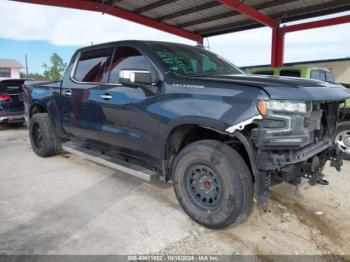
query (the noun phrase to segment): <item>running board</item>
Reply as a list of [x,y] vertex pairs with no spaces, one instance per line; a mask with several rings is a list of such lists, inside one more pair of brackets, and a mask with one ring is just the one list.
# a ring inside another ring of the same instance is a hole
[[92,161],[92,162],[126,173],[132,175],[139,178],[150,182],[159,179],[159,174],[152,170],[123,161],[114,159],[110,157],[96,152],[82,147],[69,142],[62,145],[63,150],[70,153],[75,155],[83,159]]

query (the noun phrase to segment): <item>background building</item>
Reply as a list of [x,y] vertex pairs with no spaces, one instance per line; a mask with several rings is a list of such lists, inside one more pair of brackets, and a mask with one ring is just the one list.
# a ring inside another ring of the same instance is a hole
[[[345,58],[322,60],[305,61],[301,62],[287,63],[283,64],[286,66],[296,66],[317,67],[323,67],[327,68],[332,71],[336,79],[336,82],[350,84],[350,57]],[[251,66],[243,67],[241,68],[248,73],[250,73],[252,69],[256,69],[261,67],[265,68],[271,66],[269,65],[259,65],[255,66]]]
[[12,78],[20,78],[20,69],[24,68],[23,67],[17,60],[11,59],[1,59],[0,57],[0,80]]

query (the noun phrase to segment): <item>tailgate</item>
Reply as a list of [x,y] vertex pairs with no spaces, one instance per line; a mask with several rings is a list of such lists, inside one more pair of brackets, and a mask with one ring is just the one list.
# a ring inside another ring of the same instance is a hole
[[24,107],[23,100],[23,93],[21,87],[23,83],[23,81],[4,81],[0,83],[0,102],[3,109],[10,112],[15,111],[23,111]]

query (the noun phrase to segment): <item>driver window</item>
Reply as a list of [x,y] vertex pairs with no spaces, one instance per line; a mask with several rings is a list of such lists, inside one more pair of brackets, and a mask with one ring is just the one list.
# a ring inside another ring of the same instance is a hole
[[214,63],[213,62],[209,57],[202,54],[202,72],[215,71],[217,71],[218,70],[216,64]]
[[133,48],[129,47],[117,47],[116,50],[115,55],[113,59],[111,64],[110,75],[110,83],[114,84],[119,83],[119,74],[120,70],[125,69],[130,69],[143,70],[150,71],[153,77],[155,78],[154,70],[150,62],[137,50]]

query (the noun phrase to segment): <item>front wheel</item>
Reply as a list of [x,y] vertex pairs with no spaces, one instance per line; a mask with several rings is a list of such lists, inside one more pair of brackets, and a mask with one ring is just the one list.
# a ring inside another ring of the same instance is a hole
[[350,122],[343,122],[338,125],[336,135],[335,142],[337,145],[339,149],[339,150],[342,154],[342,158],[349,159],[350,159]]
[[54,134],[48,114],[44,113],[39,113],[34,115],[30,121],[29,132],[30,139],[33,150],[38,156],[43,157],[47,157],[55,155],[61,152],[61,145],[58,139]]
[[251,173],[245,162],[238,152],[229,146],[218,141],[210,140],[202,140],[188,145],[180,152],[176,158],[174,166],[173,179],[174,189],[178,200],[187,214],[198,223],[206,227],[216,229],[224,228],[232,224],[236,225],[243,221],[249,214],[252,206],[253,194],[253,183]]

